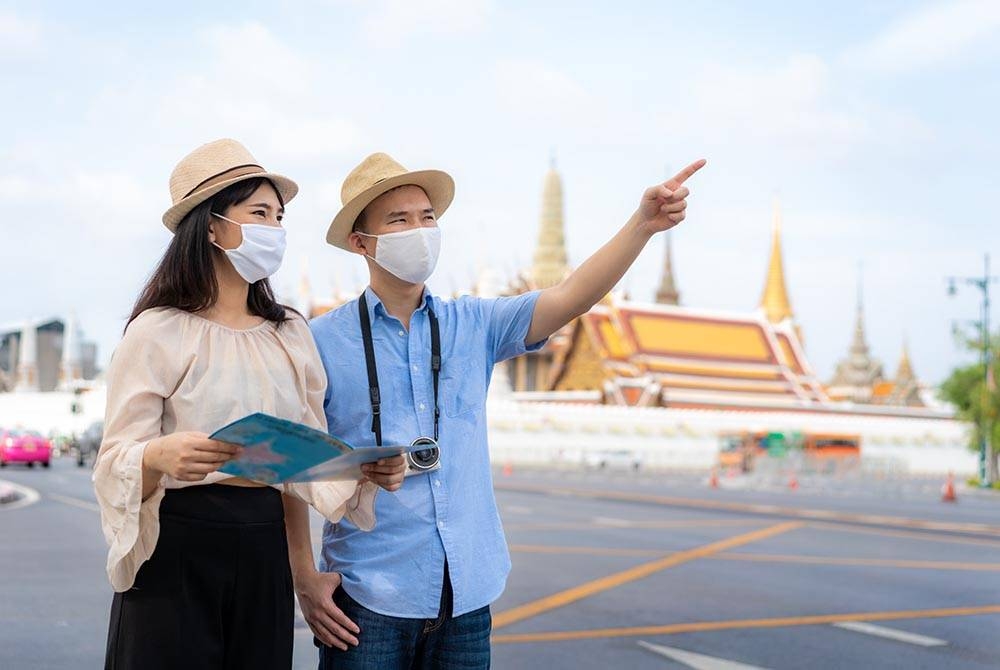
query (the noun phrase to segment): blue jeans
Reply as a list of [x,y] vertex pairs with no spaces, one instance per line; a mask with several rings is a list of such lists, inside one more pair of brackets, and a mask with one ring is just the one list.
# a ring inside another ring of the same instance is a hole
[[490,637],[492,621],[489,605],[458,617],[452,617],[452,594],[447,572],[440,611],[437,619],[407,619],[378,614],[364,607],[338,587],[333,600],[345,614],[360,627],[359,646],[350,648],[346,651],[324,646],[320,648],[319,670],[487,670],[490,666]]

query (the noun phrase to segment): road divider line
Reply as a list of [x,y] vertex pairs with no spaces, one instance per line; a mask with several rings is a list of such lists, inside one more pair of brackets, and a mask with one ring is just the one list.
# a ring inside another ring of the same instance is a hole
[[774,515],[807,520],[822,519],[832,519],[840,522],[876,526],[886,526],[958,533],[968,533],[1000,537],[1000,526],[976,523],[956,522],[945,522],[881,515],[872,515],[816,509],[784,507],[780,506],[675,497],[634,492],[585,489],[499,482],[494,484],[497,490],[581,497],[585,498],[633,502],[679,507],[733,511],[748,513]]
[[915,619],[943,618],[995,614],[1000,614],[1000,604],[993,605],[953,608],[839,614],[719,621],[693,622],[651,626],[514,634],[497,635],[492,638],[493,643],[514,643],[553,642],[590,639],[642,636],[672,635],[681,633],[729,630],[808,626],[853,621],[881,621]]
[[39,500],[40,494],[35,489],[6,480],[0,480],[0,485],[8,487],[12,490],[17,492],[18,498],[10,502],[0,504],[0,511],[9,511],[26,507],[33,504]]
[[597,547],[535,545],[515,544],[509,546],[510,551],[521,553],[554,554],[575,554],[601,556],[663,556],[674,553],[668,550],[642,549],[611,548]]
[[712,560],[726,560],[760,562],[796,563],[820,565],[886,567],[913,569],[951,570],[964,571],[1000,571],[1000,563],[968,562],[934,561],[902,559],[879,559],[843,557],[737,553],[726,553],[711,557]]
[[529,530],[611,530],[619,528],[660,529],[695,527],[750,526],[767,524],[773,520],[757,519],[750,517],[740,518],[706,519],[689,519],[654,521],[632,521],[625,524],[620,523],[614,524],[597,523],[592,521],[584,522],[565,522],[505,523],[504,528],[509,531],[516,530],[520,531]]
[[832,530],[851,533],[876,535],[882,537],[892,537],[930,542],[938,542],[984,546],[1000,549],[1000,541],[982,538],[974,538],[954,536],[936,535],[923,532],[872,528],[840,523],[820,522],[809,522],[807,527],[815,529]]
[[802,527],[802,522],[786,522],[733,537],[689,550],[681,551],[660,559],[639,565],[623,571],[581,584],[577,586],[499,613],[493,616],[493,626],[494,630],[569,604],[596,594],[651,575],[657,572],[729,549],[772,537]]
[[688,651],[682,649],[653,644],[639,640],[638,645],[646,650],[663,657],[673,660],[694,670],[766,670],[765,668],[741,663],[729,660]]
[[96,503],[58,494],[51,493],[46,496],[58,502],[94,512],[100,512],[100,508]]
[[844,621],[831,624],[835,627],[859,633],[875,636],[925,647],[946,646],[948,642],[940,639],[858,621]]
[[[912,569],[1000,572],[1000,563],[975,562],[935,561],[908,559],[884,559],[872,558],[744,553],[722,553],[705,558],[717,561],[739,561],[769,563],[787,563],[812,565],[884,567]],[[640,548],[616,548],[585,546],[572,546],[525,544],[510,544],[510,551],[518,553],[550,554],[557,555],[563,554],[605,556],[666,556],[674,554],[677,550]]]

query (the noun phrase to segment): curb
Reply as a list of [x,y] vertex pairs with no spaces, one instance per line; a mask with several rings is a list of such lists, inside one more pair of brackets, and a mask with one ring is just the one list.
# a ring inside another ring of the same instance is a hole
[[0,512],[7,510],[16,509],[28,506],[37,502],[40,498],[40,494],[35,490],[29,487],[16,484],[10,481],[0,480]]
[[16,502],[21,497],[19,492],[8,485],[4,484],[0,484],[0,505]]

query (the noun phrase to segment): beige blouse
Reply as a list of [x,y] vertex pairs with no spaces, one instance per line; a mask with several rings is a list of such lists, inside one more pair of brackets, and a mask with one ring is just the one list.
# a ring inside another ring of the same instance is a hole
[[[159,506],[166,489],[214,483],[231,476],[215,471],[200,482],[185,482],[163,475],[154,493],[142,501],[142,462],[144,449],[151,439],[181,431],[213,432],[230,422],[259,411],[327,430],[323,404],[327,379],[307,322],[297,316],[278,327],[268,321],[250,329],[236,330],[178,309],[158,308],[144,311],[129,326],[113,356],[107,372],[107,402],[104,435],[93,477],[105,537],[110,546],[106,570],[115,592],[130,589],[140,566],[152,555],[159,533]],[[275,485],[280,490],[306,501],[334,523],[346,513],[353,523],[367,531],[375,525],[373,503],[378,487],[370,482],[318,482]]]

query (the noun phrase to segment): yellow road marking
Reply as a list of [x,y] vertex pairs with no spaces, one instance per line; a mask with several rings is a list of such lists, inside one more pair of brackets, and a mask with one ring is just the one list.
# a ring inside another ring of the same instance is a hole
[[632,492],[573,488],[499,482],[494,485],[497,490],[581,497],[587,498],[649,503],[669,506],[731,511],[746,513],[777,515],[809,520],[820,519],[830,519],[841,522],[891,526],[933,531],[960,532],[1000,536],[1000,526],[975,523],[954,523],[880,515],[871,515],[815,509],[783,507],[775,505],[729,502],[725,501],[684,498]]
[[663,635],[694,632],[757,628],[769,628],[816,625],[852,621],[881,621],[1000,614],[1000,604],[986,606],[938,609],[856,613],[721,621],[694,622],[654,626],[599,629],[576,631],[532,633],[499,635],[492,638],[493,643],[549,642],[603,638]]
[[852,533],[869,534],[885,537],[891,537],[958,544],[968,544],[982,546],[987,546],[1000,549],[1000,542],[994,540],[975,538],[953,537],[911,531],[867,528],[843,524],[824,522],[810,522],[807,527],[819,529],[834,530]]
[[549,522],[504,524],[504,530],[599,530],[636,528],[649,529],[662,529],[690,527],[739,526],[768,524],[771,520],[746,517],[745,518],[705,519],[704,520],[692,519],[656,521],[629,521],[619,524],[593,521],[583,522]]
[[[793,563],[823,565],[889,567],[909,569],[952,570],[963,571],[1000,571],[1000,563],[936,561],[905,559],[887,559],[776,554],[725,553],[706,557],[711,560],[725,560],[771,563]],[[602,556],[660,556],[675,555],[673,551],[650,549],[609,548],[599,547],[514,544],[509,547],[511,552],[560,555],[567,554]]]
[[576,601],[645,577],[662,570],[735,547],[778,535],[802,527],[802,522],[786,522],[716,542],[693,549],[678,552],[666,557],[637,566],[563,591],[496,614],[493,618],[493,628],[497,629],[511,624],[569,604]]
[[510,551],[521,553],[564,554],[579,554],[600,556],[605,555],[628,556],[662,556],[673,552],[668,551],[648,549],[634,549],[566,546],[530,545],[519,544],[509,546]]
[[916,560],[902,559],[879,559],[815,556],[758,554],[730,553],[709,557],[713,560],[729,560],[763,562],[778,562],[826,565],[869,566],[921,569],[977,571],[1000,571],[1000,563],[962,562]]

